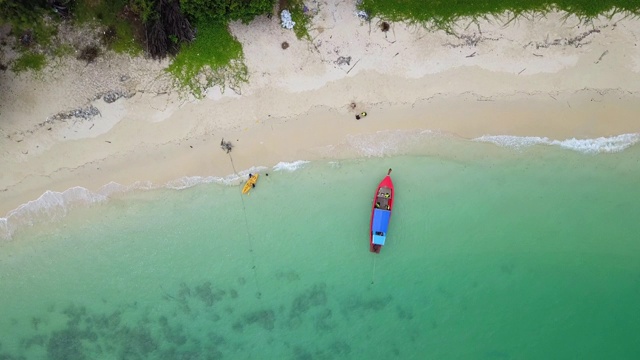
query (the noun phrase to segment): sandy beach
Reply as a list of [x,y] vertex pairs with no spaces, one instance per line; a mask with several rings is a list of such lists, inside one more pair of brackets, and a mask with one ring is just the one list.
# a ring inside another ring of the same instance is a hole
[[[364,21],[356,14],[356,0],[337,2],[305,0],[312,17],[311,40],[297,40],[292,30],[283,29],[277,16],[231,25],[231,31],[242,45],[249,82],[209,88],[200,99],[176,89],[166,69],[170,62],[105,52],[88,65],[73,54],[51,59],[41,72],[12,73],[13,43],[0,24],[0,79],[0,306],[0,359],[440,359],[640,359],[640,308],[636,305],[640,295],[640,201],[640,19],[617,15],[586,22],[559,12],[513,19],[508,15],[476,21],[461,20],[448,32],[393,22],[385,34],[378,19]],[[62,28],[57,35],[74,49],[99,40],[95,30]],[[378,183],[393,176],[388,212],[376,208]],[[256,188],[245,194],[240,191],[249,173],[260,173]],[[385,236],[381,253],[371,253],[372,235]],[[128,1],[128,5],[151,4],[159,7],[178,3]],[[234,145],[230,154],[220,147],[223,140]]]
[[[640,134],[640,20],[620,16],[584,23],[560,13],[509,22],[509,17],[457,24],[455,35],[394,22],[389,33],[380,31],[377,18],[365,23],[355,15],[355,1],[319,4],[311,29],[312,41],[299,41],[275,19],[260,18],[248,25],[232,24],[232,32],[242,44],[250,81],[237,89],[210,88],[203,100],[187,97],[172,89],[170,77],[162,71],[166,63],[110,53],[90,65],[71,59],[59,62],[37,75],[0,72],[0,214],[7,214],[49,190],[60,192],[78,186],[94,191],[112,182],[127,186],[137,183],[160,185],[186,177],[225,176],[257,166],[272,166],[282,161],[385,155],[390,153],[370,151],[361,142],[392,131],[411,133],[430,132],[469,139],[501,135],[548,138],[553,140],[609,138],[625,134]],[[100,113],[90,119],[55,120],[56,114],[93,105]],[[233,165],[219,144],[222,139],[234,142]],[[108,104],[100,95],[112,91],[128,95]],[[368,116],[358,121],[354,115],[366,110]],[[291,45],[284,51],[280,45],[285,40]],[[340,65],[339,57],[350,61]]]

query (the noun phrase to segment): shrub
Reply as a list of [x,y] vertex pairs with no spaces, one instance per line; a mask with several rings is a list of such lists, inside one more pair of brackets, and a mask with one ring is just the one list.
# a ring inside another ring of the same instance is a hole
[[[219,85],[224,86],[226,81],[238,83],[245,80],[246,74],[246,68],[238,63],[243,59],[242,46],[229,32],[226,24],[210,24],[199,27],[197,37],[193,42],[182,47],[167,70],[176,78],[180,87],[189,90],[197,96],[201,96],[203,86]],[[205,71],[206,84],[200,84],[199,77]],[[227,69],[226,75],[219,75]]]
[[274,5],[274,0],[181,0],[181,8],[187,15],[198,23],[217,22],[226,23],[230,20],[240,20],[246,23],[252,20],[259,15],[271,13]]
[[42,69],[46,64],[46,59],[44,55],[39,53],[31,52],[25,52],[18,58],[14,62],[12,66],[12,70],[17,73],[27,70],[32,70],[37,71]]
[[80,53],[78,57],[79,60],[83,60],[87,62],[88,63],[92,63],[99,56],[100,52],[99,48],[97,46],[93,45],[88,45],[83,48]]

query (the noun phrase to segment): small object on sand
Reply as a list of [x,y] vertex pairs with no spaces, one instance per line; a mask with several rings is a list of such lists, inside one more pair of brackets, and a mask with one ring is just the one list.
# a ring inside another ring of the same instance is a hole
[[292,19],[291,13],[287,10],[286,9],[281,11],[281,26],[284,28],[289,29],[293,29],[296,23]]
[[366,117],[367,115],[367,113],[366,112],[362,112],[359,114],[355,115],[356,119],[359,120],[362,118]]
[[343,56],[339,56],[335,63],[340,66],[346,65],[349,66],[351,61],[351,56],[346,56],[348,57]]
[[224,142],[224,137],[221,141],[220,146],[222,150],[226,151],[227,154],[231,152],[233,148],[233,143],[229,141]]
[[356,120],[360,120],[361,118],[362,117],[358,114],[355,115]]

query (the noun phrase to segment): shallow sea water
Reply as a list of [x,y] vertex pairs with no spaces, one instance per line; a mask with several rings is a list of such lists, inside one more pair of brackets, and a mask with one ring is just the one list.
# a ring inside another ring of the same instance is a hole
[[[464,142],[430,155],[402,156],[308,163],[294,172],[267,170],[249,196],[240,196],[240,187],[205,183],[185,190],[134,191],[87,208],[77,208],[59,222],[22,229],[0,245],[0,359],[550,359],[640,359],[640,149],[636,146],[616,154],[586,155],[554,147],[540,146],[520,151],[501,149],[491,144]],[[373,191],[390,167],[397,195],[387,243],[380,255],[369,254],[367,234]]]

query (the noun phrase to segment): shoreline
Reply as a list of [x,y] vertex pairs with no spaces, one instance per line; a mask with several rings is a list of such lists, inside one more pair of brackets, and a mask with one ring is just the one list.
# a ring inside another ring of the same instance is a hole
[[[238,92],[210,88],[203,99],[183,98],[172,90],[162,68],[167,64],[112,54],[87,67],[70,59],[41,78],[0,72],[0,145],[0,168],[8,169],[0,179],[0,214],[6,214],[49,190],[60,192],[78,186],[94,191],[111,182],[127,185],[141,180],[160,185],[187,176],[226,176],[234,172],[226,154],[218,147],[222,138],[234,141],[233,160],[237,171],[257,166],[274,166],[276,162],[379,155],[356,150],[353,138],[365,139],[380,131],[435,132],[469,140],[487,136],[539,137],[554,140],[607,138],[625,134],[640,134],[640,39],[640,21],[618,17],[583,24],[571,17],[559,23],[564,14],[550,13],[543,19],[521,19],[506,27],[485,19],[470,29],[461,21],[457,36],[396,23],[388,34],[352,15],[353,3],[327,4],[313,20],[312,42],[298,41],[291,31],[282,29],[277,22],[261,18],[247,26],[235,22],[231,27],[244,49],[250,80]],[[53,114],[84,106],[93,106],[100,114],[90,119],[75,118],[52,120]],[[133,95],[107,104],[95,94],[116,90]],[[350,56],[349,65],[337,65],[336,58]],[[356,122],[355,115],[364,110],[370,115]],[[278,46],[283,40],[292,45],[285,51]]]
[[[303,115],[303,121],[284,118],[273,119],[250,128],[183,138],[160,144],[139,144],[133,151],[119,151],[102,159],[97,159],[72,168],[64,168],[52,163],[53,171],[45,175],[26,177],[18,181],[1,195],[0,212],[7,214],[21,205],[36,199],[47,191],[62,192],[77,186],[95,192],[112,182],[126,187],[136,183],[149,183],[159,187],[186,177],[228,177],[235,173],[227,155],[219,146],[223,138],[232,141],[235,147],[232,152],[234,168],[239,172],[258,166],[272,167],[281,162],[352,159],[356,158],[392,156],[419,146],[431,136],[480,141],[482,137],[514,137],[517,144],[506,147],[518,148],[517,140],[527,147],[528,138],[546,138],[552,141],[610,138],[626,134],[640,135],[640,128],[636,116],[640,111],[640,103],[637,96],[614,90],[608,92],[584,90],[570,95],[556,95],[555,101],[546,94],[518,94],[502,99],[487,99],[478,95],[453,96],[425,99],[410,106],[403,104],[393,106],[385,104],[367,107],[368,116],[359,121],[354,119],[357,110],[316,108]],[[78,152],[80,148],[111,148],[113,143],[106,143],[112,134],[108,133],[93,138],[55,144],[70,153]],[[41,155],[39,166],[54,162],[58,152],[55,147],[48,157]],[[427,135],[411,143],[411,139],[421,134]],[[391,132],[398,132],[390,141],[387,136]],[[384,144],[375,144],[376,139],[384,141]],[[365,141],[372,141],[369,148]],[[610,115],[607,121],[600,120]],[[383,145],[393,147],[386,150]]]

